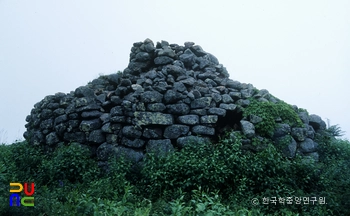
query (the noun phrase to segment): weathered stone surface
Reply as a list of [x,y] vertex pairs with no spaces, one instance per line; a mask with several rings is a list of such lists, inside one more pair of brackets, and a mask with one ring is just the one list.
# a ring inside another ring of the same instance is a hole
[[191,67],[192,69],[192,65],[194,65],[196,57],[194,53],[189,49],[186,49],[184,53],[185,54],[183,54],[179,56],[181,62],[182,61],[186,67]]
[[299,118],[301,119],[303,123],[308,124],[309,124],[309,117],[307,113],[308,112],[302,112],[298,113]]
[[144,146],[145,142],[144,140],[136,138],[137,139],[129,139],[125,137],[123,137],[121,141],[121,144],[125,146],[136,148],[140,148]]
[[162,103],[151,103],[153,104],[148,104],[147,106],[147,110],[155,112],[161,112],[165,110],[166,108],[166,106]]
[[237,81],[229,80],[228,82],[227,80],[226,87],[235,89],[240,90],[242,88],[241,83]]
[[193,111],[193,108],[190,112],[190,114],[201,115],[202,116],[203,115],[207,115],[207,110],[205,109],[194,109]]
[[85,132],[89,132],[93,130],[99,129],[101,127],[101,123],[99,119],[94,119],[92,120],[83,120],[80,125],[80,130]]
[[313,139],[315,135],[315,131],[311,125],[304,124],[305,128],[307,129],[306,136],[311,139]]
[[104,142],[105,142],[106,138],[105,139],[105,135],[104,135],[102,130],[95,130],[91,132],[90,133],[88,139],[89,142],[100,144]]
[[143,152],[138,150],[130,149],[132,148],[127,148],[122,146],[118,146],[115,151],[116,153],[114,154],[118,157],[122,157],[134,163],[136,163],[142,160],[144,156]]
[[217,122],[218,120],[218,116],[216,115],[207,115],[205,116],[201,116],[200,121],[202,124],[213,124]]
[[64,133],[67,129],[67,125],[66,123],[62,123],[60,124],[59,124],[55,126],[55,130],[56,134],[60,137],[62,137]]
[[254,137],[255,133],[255,129],[254,125],[250,122],[249,121],[241,120],[240,123],[242,130],[244,135],[246,135],[246,137],[250,138]]
[[111,127],[111,123],[107,122],[109,123],[104,124],[101,129],[103,132],[108,133],[113,133],[113,131]]
[[201,46],[197,45],[193,45],[195,46],[190,47],[190,49],[196,56],[201,57],[206,55],[207,53],[203,50]]
[[183,98],[180,93],[173,90],[168,90],[164,95],[164,102],[167,104],[175,103],[179,100]]
[[236,101],[236,104],[241,106],[244,107],[245,107],[249,106],[250,102],[250,100],[246,99],[240,99]]
[[66,132],[65,134],[64,132],[64,141],[71,142],[85,143],[87,140],[86,141],[86,136],[84,132],[74,132],[70,133]]
[[300,142],[300,151],[303,153],[309,153],[317,151],[318,144],[311,139],[310,138],[306,138],[303,142]]
[[118,142],[118,135],[116,134],[106,134],[106,142],[112,144],[114,144]]
[[174,125],[169,126],[165,128],[163,137],[170,139],[175,139],[181,136],[186,135],[189,131],[189,126],[182,125],[178,124],[174,124]]
[[102,114],[102,112],[95,110],[93,111],[87,111],[82,113],[81,116],[83,118],[89,119],[92,118],[100,117]]
[[233,104],[228,104],[222,103],[219,105],[220,106],[218,107],[223,109],[232,111],[236,109],[237,105]]
[[106,143],[103,143],[98,147],[96,151],[97,159],[103,161],[107,161],[110,157],[111,156],[115,154],[116,150],[114,146],[110,144]]
[[195,84],[196,80],[192,77],[189,77],[185,79],[180,81],[182,83],[188,86],[193,86]]
[[171,141],[170,139],[164,139],[160,140],[149,140],[146,146],[146,152],[149,153],[153,153],[157,156],[164,156],[170,152],[174,151],[174,147],[172,146]]
[[198,135],[214,135],[215,133],[215,129],[211,127],[199,125],[195,125],[197,126],[193,126],[192,131],[194,133]]
[[161,103],[163,98],[163,95],[157,91],[148,91],[142,94],[141,95],[141,101],[145,103]]
[[222,102],[226,104],[229,104],[234,102],[230,95],[227,94],[223,94],[222,97]]
[[134,113],[136,124],[137,125],[172,125],[173,123],[173,116],[169,114],[165,114],[157,112],[136,112]]
[[195,125],[199,123],[199,116],[197,115],[186,115],[182,116],[179,116],[177,120],[178,122],[179,123],[187,125]]
[[212,99],[211,97],[204,97],[196,99],[191,102],[191,109],[195,109],[209,107],[211,103]]
[[126,117],[124,116],[114,116],[110,118],[110,121],[114,123],[125,123],[126,121]]
[[254,124],[260,123],[263,119],[261,117],[254,115],[250,115],[249,117],[249,121]]
[[183,92],[187,90],[185,86],[182,82],[175,82],[174,85],[174,90],[179,92]]
[[252,91],[248,89],[242,89],[241,91],[241,95],[242,99],[246,99],[252,97]]
[[46,143],[50,146],[57,144],[60,140],[59,139],[56,133],[54,132],[52,132],[47,135],[46,136]]
[[185,115],[189,113],[190,112],[190,108],[187,104],[181,103],[177,103],[179,104],[174,104],[168,105],[166,106],[167,110],[168,113],[178,115]]
[[216,115],[220,116],[224,116],[222,117],[226,116],[226,110],[221,108],[212,108],[208,109],[208,114]]
[[183,148],[186,145],[191,143],[196,144],[202,144],[206,142],[210,142],[210,139],[206,137],[192,136],[187,136],[185,137],[181,137],[177,139],[177,145],[179,148]]
[[162,134],[162,129],[160,128],[145,128],[143,132],[142,136],[149,139],[157,139],[161,138],[163,133]]
[[299,141],[304,141],[306,137],[307,133],[307,129],[305,128],[292,128],[291,133],[291,134],[295,140],[301,142]]
[[49,130],[53,128],[53,121],[52,119],[48,119],[43,121],[42,121],[40,125],[40,129],[43,130]]
[[238,100],[242,98],[241,93],[239,92],[230,92],[229,94],[232,99],[234,100]]
[[[176,77],[182,76],[186,74],[186,70],[183,68],[179,66],[175,65],[167,65],[166,67],[166,71],[169,72],[167,73]],[[176,85],[175,87],[175,82],[174,84],[174,87],[177,91]],[[181,84],[183,84],[182,82]]]
[[122,133],[125,137],[132,138],[140,138],[142,134],[142,131],[139,130],[133,126],[126,126],[122,128]]
[[291,130],[291,129],[290,125],[286,124],[277,124],[276,127],[276,129],[275,129],[273,137],[276,138],[284,136],[290,134]]
[[68,120],[68,116],[65,114],[60,116],[59,116],[55,118],[54,125],[57,125],[63,122],[66,122]]
[[151,58],[150,54],[146,52],[140,52],[138,53],[137,53],[135,57],[135,61],[140,61],[138,62],[147,61],[151,59]]
[[82,86],[78,87],[75,91],[75,96],[78,97],[94,97],[94,90],[86,86]]
[[326,125],[324,121],[317,115],[312,114],[312,115],[309,116],[309,123],[316,131],[320,129],[322,130],[326,129]]

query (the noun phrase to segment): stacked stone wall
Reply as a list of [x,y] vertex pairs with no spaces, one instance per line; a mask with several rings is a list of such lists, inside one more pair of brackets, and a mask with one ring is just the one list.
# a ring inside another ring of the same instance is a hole
[[[159,42],[155,45],[151,40],[147,39],[143,42],[134,43],[131,49],[129,66],[121,73],[102,76],[68,94],[63,93],[47,96],[41,101],[36,104],[26,119],[27,123],[24,137],[33,145],[41,145],[48,149],[53,149],[62,143],[76,142],[90,147],[100,161],[106,161],[111,154],[119,155],[124,154],[131,160],[135,162],[140,162],[149,151],[162,155],[177,148],[181,148],[189,142],[203,142],[211,139],[215,140],[228,129],[237,131],[245,135],[248,139],[246,147],[250,145],[248,140],[259,136],[255,133],[254,124],[259,122],[259,118],[242,119],[242,110],[250,104],[250,98],[254,98],[261,102],[271,102],[275,103],[279,100],[275,98],[266,90],[258,90],[250,84],[241,83],[230,79],[227,71],[214,55],[204,51],[201,47],[191,42],[187,42],[182,46],[164,41]],[[317,144],[312,140],[317,130],[325,130],[325,124],[320,117],[300,112],[299,116],[306,126],[302,128],[292,128],[288,125],[281,124],[275,131],[274,139],[277,140],[291,134],[293,138],[284,153],[289,157],[294,157],[297,152],[304,155],[317,153]]]

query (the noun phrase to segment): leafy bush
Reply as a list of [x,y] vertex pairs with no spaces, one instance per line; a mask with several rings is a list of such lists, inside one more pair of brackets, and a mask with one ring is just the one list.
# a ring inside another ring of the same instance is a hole
[[[350,177],[350,145],[349,141],[336,139],[326,133],[317,135],[316,140],[319,145],[320,161],[316,162],[299,156],[293,159],[284,158],[280,151],[269,139],[264,139],[265,148],[256,153],[240,149],[242,145],[239,135],[233,140],[225,137],[217,143],[192,143],[187,145],[180,151],[161,157],[150,155],[145,159],[139,175],[130,172],[131,164],[120,158],[111,158],[108,173],[101,172],[95,160],[91,158],[89,150],[77,144],[58,147],[53,153],[44,155],[39,147],[29,146],[25,141],[8,146],[0,145],[0,215],[298,215],[349,215]],[[9,207],[9,181],[35,181],[35,208]],[[262,204],[263,198],[280,197],[325,197],[327,205],[300,205]],[[260,200],[260,205],[254,206],[251,202],[253,198]],[[253,139],[254,145],[260,145],[259,140]]]
[[[185,192],[189,192],[201,186],[204,189],[212,189],[226,187],[232,187],[232,185],[225,185],[227,179],[235,173],[235,163],[239,161],[239,158],[237,154],[230,155],[231,160],[223,160],[229,158],[224,148],[216,148],[209,144],[192,143],[185,146],[181,152],[176,152],[165,157],[157,157],[153,155],[149,155],[144,162],[144,167],[142,170],[142,181],[139,183],[144,187],[143,189],[148,195],[158,197],[166,194],[167,191],[170,191],[170,195],[177,192],[171,189],[180,189]],[[231,145],[231,151],[237,150],[238,155],[240,143],[236,142]]]
[[297,114],[292,107],[292,106],[282,101],[278,101],[277,103],[267,102],[259,102],[254,99],[250,99],[251,103],[244,109],[243,116],[247,118],[251,115],[255,115],[261,117],[263,120],[255,125],[256,131],[259,135],[267,137],[272,137],[276,125],[275,121],[277,118],[281,118],[283,123],[289,124],[292,126],[304,127],[300,119]]
[[93,179],[94,176],[98,175],[98,170],[96,162],[90,158],[90,152],[87,148],[80,145],[76,143],[72,143],[66,146],[63,145],[57,148],[54,152],[50,154],[45,156],[39,171],[40,178],[39,181],[42,185],[50,185],[52,184],[57,185],[59,181],[64,181],[71,183],[80,183],[87,180]]
[[328,198],[327,203],[333,208],[331,208],[333,212],[339,215],[350,215],[350,199],[349,201],[350,193],[350,169],[349,171],[350,163],[350,142],[347,140],[336,139],[327,135],[323,135],[318,137],[318,141],[321,145],[319,147],[321,169],[320,176],[321,181],[319,190],[324,196]]

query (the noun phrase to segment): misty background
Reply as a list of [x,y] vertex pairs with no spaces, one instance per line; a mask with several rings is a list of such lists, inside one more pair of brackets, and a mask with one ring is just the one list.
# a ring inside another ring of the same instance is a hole
[[327,123],[328,118],[330,125],[338,124],[345,133],[344,138],[350,139],[350,124],[348,116],[350,108],[349,96],[350,60],[350,1],[344,0],[332,1],[208,1],[130,0],[126,1],[40,0],[0,0],[0,142],[12,143],[16,140],[23,140],[25,119],[35,104],[46,96],[61,92],[68,93],[96,78],[101,74],[108,74],[123,70],[128,66],[131,44],[150,38],[155,43],[162,40],[181,45],[187,41],[192,41],[218,58],[219,62],[227,68],[231,79],[246,83],[252,83],[257,89],[266,89],[272,94],[290,104],[307,109],[310,114],[317,114]]

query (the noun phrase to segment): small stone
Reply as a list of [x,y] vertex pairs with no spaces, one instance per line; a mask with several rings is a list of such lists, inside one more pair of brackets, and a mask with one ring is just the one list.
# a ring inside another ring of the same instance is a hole
[[164,135],[162,135],[166,138],[170,139],[174,139],[179,137],[183,135],[186,135],[189,131],[189,126],[175,124],[170,126],[169,126],[165,128]]
[[191,109],[203,108],[208,107],[210,106],[212,99],[211,97],[204,97],[196,99],[195,100],[191,102]]
[[236,109],[237,105],[233,104],[226,104],[222,103],[219,105],[220,106],[218,107],[223,109],[232,111]]
[[140,148],[144,146],[145,142],[144,140],[140,139],[129,139],[125,137],[123,137],[121,141],[121,144],[128,147],[136,148]]
[[224,94],[223,93],[222,98],[223,103],[230,104],[228,103],[233,103],[234,102],[230,95],[226,94]]
[[221,116],[225,117],[224,116],[226,115],[226,110],[221,108],[211,108],[208,110],[208,114],[216,115]]
[[252,138],[255,134],[255,128],[253,124],[248,121],[242,120],[240,122],[243,133],[245,135],[249,138]]
[[148,103],[158,103],[162,102],[163,96],[162,94],[157,91],[148,91],[141,94],[141,102]]
[[192,128],[192,132],[199,135],[215,135],[215,129],[211,127],[199,125],[197,125]]
[[105,135],[104,135],[102,130],[95,130],[91,132],[90,132],[88,140],[90,142],[100,144],[104,142],[105,142]]
[[172,63],[174,60],[171,58],[167,56],[159,56],[161,57],[157,57],[154,59],[154,63],[157,65],[163,65]]
[[199,123],[199,116],[197,115],[185,115],[183,116],[179,116],[177,120],[179,123],[189,125],[195,125]]
[[149,153],[154,153],[157,157],[166,155],[169,153],[174,151],[174,147],[172,146],[171,141],[170,139],[164,139],[160,140],[149,140],[146,146],[146,152]]
[[207,115],[205,116],[201,116],[200,122],[203,124],[213,124],[217,122],[218,120],[218,116],[216,115]]
[[173,104],[165,106],[167,107],[167,112],[171,114],[180,115],[185,115],[189,113],[190,112],[190,108],[187,104],[181,103],[177,104]]

